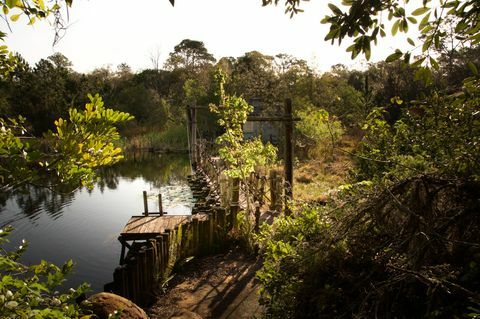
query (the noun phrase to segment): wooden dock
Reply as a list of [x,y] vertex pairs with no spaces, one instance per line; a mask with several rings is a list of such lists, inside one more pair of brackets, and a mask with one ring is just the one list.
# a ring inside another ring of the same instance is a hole
[[132,216],[123,229],[118,239],[122,245],[120,259],[120,264],[123,264],[125,260],[126,248],[131,249],[132,246],[127,242],[131,241],[146,241],[157,238],[159,236],[164,235],[176,229],[181,225],[187,224],[193,222],[208,221],[209,217],[207,214],[183,215],[167,215],[155,213],[151,213],[148,215],[144,215]]
[[205,214],[197,214],[195,215],[186,215],[152,216],[153,215],[145,216],[132,216],[122,231],[120,236],[125,240],[147,240],[158,236],[174,229],[179,225],[191,222],[195,219],[199,221],[207,220],[208,216]]
[[198,171],[189,180],[196,203],[192,210],[192,215],[171,215],[163,211],[161,194],[158,194],[158,212],[149,212],[146,190],[143,192],[144,212],[130,218],[122,230],[118,238],[121,244],[120,265],[115,269],[112,282],[105,285],[105,290],[121,295],[135,302],[143,305],[148,303],[159,283],[168,279],[176,264],[180,261],[196,256],[211,254],[221,250],[225,245],[228,232],[232,229],[234,222],[233,214],[220,205],[216,189],[212,189],[208,178],[203,171]]

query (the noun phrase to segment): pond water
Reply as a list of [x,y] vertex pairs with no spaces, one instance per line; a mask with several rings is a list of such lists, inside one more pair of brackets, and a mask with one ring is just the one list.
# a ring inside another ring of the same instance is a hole
[[75,263],[74,273],[68,277],[67,287],[74,287],[83,282],[89,282],[94,292],[102,291],[104,284],[111,281],[114,268],[118,266],[121,246],[117,239],[123,227],[132,215],[137,215],[143,212],[143,200],[142,193],[145,189],[149,195],[149,211],[158,211],[157,194],[162,193],[164,211],[170,214],[184,215],[191,214],[193,198],[185,177],[190,173],[188,157],[181,155],[129,154],[121,163],[103,170],[99,173],[100,179],[93,190],[80,189],[72,193],[64,194],[55,193],[44,188],[38,189],[30,187],[23,192],[0,201],[0,226],[12,225],[15,229],[9,238],[10,245],[19,246],[23,238],[29,242],[29,247],[22,257],[22,261],[27,264],[37,263],[43,259],[61,265],[71,258]]

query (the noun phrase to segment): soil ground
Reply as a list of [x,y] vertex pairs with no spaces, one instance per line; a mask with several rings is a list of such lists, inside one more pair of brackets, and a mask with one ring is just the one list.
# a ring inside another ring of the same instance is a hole
[[156,303],[147,310],[150,318],[199,318],[194,316],[197,314],[203,319],[211,318],[219,319],[236,318],[253,318],[261,316],[263,309],[258,302],[258,284],[255,278],[255,273],[261,266],[261,262],[255,257],[247,255],[239,249],[234,249],[226,253],[192,260],[180,270],[170,282],[166,290],[158,296]]

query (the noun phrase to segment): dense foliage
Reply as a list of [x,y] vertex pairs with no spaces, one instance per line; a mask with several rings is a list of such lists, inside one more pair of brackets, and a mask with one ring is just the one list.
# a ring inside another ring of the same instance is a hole
[[358,169],[358,178],[365,179],[385,178],[393,180],[397,180],[420,173],[431,172],[446,174],[469,179],[479,180],[480,166],[479,158],[480,150],[480,120],[479,116],[480,92],[477,81],[467,81],[462,90],[455,94],[446,96],[439,93],[435,93],[424,101],[415,103],[410,107],[401,111],[405,113],[400,120],[391,125],[386,121],[382,110],[377,110],[371,113],[369,118],[363,128],[367,132],[359,150]]
[[323,109],[316,109],[311,107],[297,112],[301,119],[296,126],[297,130],[305,137],[306,143],[311,144],[309,156],[313,158],[328,158],[335,146],[337,142],[344,133],[341,122],[331,117],[327,111]]
[[46,261],[42,261],[38,264],[29,266],[22,264],[19,260],[22,254],[28,248],[28,243],[25,241],[13,251],[9,251],[5,250],[4,246],[8,241],[7,236],[12,230],[10,227],[0,229],[0,274],[2,275],[0,283],[0,317],[5,318],[48,318],[57,319],[78,318],[87,319],[92,317],[84,313],[74,299],[81,297],[88,289],[88,285],[84,284],[75,289],[71,288],[67,292],[61,293],[57,291],[64,283],[66,275],[72,270],[73,264],[71,260],[65,263],[61,268]]
[[[354,118],[362,126],[364,136],[353,158],[357,165],[353,171],[351,184],[341,186],[329,199],[327,205],[298,207],[295,215],[278,218],[270,227],[265,225],[258,238],[266,261],[257,276],[262,283],[261,300],[267,307],[267,318],[478,318],[480,314],[478,252],[480,221],[478,217],[480,190],[479,179],[480,137],[478,58],[479,23],[478,18],[478,1],[424,1],[422,6],[409,13],[401,1],[344,1],[347,12],[330,3],[332,14],[323,20],[332,27],[326,39],[339,42],[348,37],[354,38],[354,43],[348,49],[354,57],[363,52],[369,58],[371,49],[370,43],[387,34],[381,15],[386,14],[393,21],[391,33],[404,32],[420,18],[419,29],[422,34],[419,52],[398,50],[387,58],[387,63],[372,64],[366,72],[346,72],[347,81],[360,92],[361,110]],[[285,1],[291,13],[295,14],[301,1]],[[263,1],[267,5],[279,1]],[[407,39],[415,48],[416,42]]]
[[478,251],[480,221],[478,217],[478,182],[444,178],[431,175],[403,180],[387,189],[366,183],[343,191],[342,195],[325,207],[302,207],[295,216],[277,218],[272,226],[264,226],[259,238],[264,253],[265,261],[257,276],[262,283],[261,300],[267,307],[267,317],[276,318],[457,318],[478,316],[480,302],[478,298],[480,278]]

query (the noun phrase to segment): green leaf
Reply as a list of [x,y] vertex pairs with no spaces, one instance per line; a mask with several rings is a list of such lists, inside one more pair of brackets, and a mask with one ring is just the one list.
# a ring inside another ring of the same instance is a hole
[[410,45],[415,46],[415,42],[410,38],[407,38],[407,41]]
[[329,3],[328,6],[332,11],[334,13],[337,15],[341,15],[342,13],[342,12],[338,7],[331,3]]
[[404,54],[401,51],[397,50],[397,51],[390,55],[384,60],[388,63],[389,63],[397,60],[401,58],[400,57]]
[[429,20],[431,12],[430,14],[430,12],[424,16],[421,21],[419,25],[419,30],[423,29],[424,27],[428,25]]
[[396,20],[393,25],[391,31],[393,36],[395,36],[397,33],[399,29],[400,21],[401,20]]
[[470,62],[468,62],[468,67],[472,73],[476,76],[480,75],[479,74],[478,69],[474,63]]
[[45,10],[45,5],[43,0],[36,0],[35,2],[37,3],[41,10]]
[[427,7],[421,7],[419,8],[418,8],[412,12],[412,15],[417,16],[423,15],[424,14],[431,9]]
[[401,31],[407,33],[409,29],[407,20],[402,20],[401,23]]
[[6,0],[5,3],[10,9],[15,7],[15,5],[17,1],[15,0]]
[[460,21],[456,26],[455,28],[455,32],[458,33],[459,33],[464,30],[468,27],[468,24],[463,21]]
[[21,14],[14,14],[16,15],[12,15],[10,18],[11,21],[16,22],[19,18]]
[[439,69],[439,65],[437,61],[434,58],[430,57],[429,60],[432,67],[437,70]]
[[425,61],[426,57],[424,57],[420,59],[411,64],[412,67],[417,67],[419,66]]
[[432,43],[432,39],[430,35],[429,37],[427,37],[422,47],[422,52],[426,52],[430,47]]

